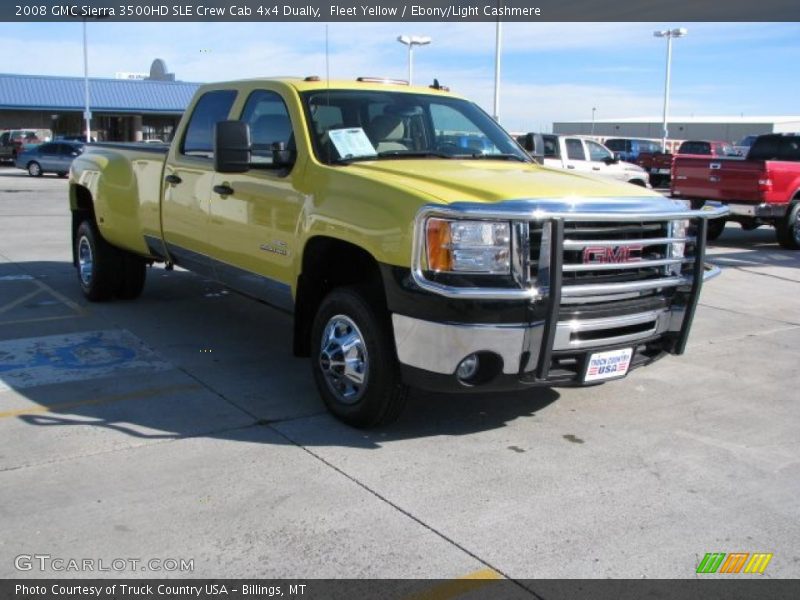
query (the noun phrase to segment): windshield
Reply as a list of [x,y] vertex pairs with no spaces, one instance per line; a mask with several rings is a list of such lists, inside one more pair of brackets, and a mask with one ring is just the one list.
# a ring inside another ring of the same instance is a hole
[[530,158],[498,124],[473,103],[460,99],[430,95],[385,91],[326,90],[302,93],[309,119],[315,152],[320,161],[329,164],[350,162],[356,160],[387,160],[419,157],[431,158],[509,159],[529,162]]

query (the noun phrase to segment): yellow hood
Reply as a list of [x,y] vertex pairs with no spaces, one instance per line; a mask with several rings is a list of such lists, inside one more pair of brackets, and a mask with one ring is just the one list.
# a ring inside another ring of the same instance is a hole
[[400,160],[385,160],[354,163],[346,167],[352,174],[414,190],[446,203],[463,201],[480,202],[495,202],[503,200],[545,198],[560,198],[573,196],[588,197],[641,197],[652,196],[658,198],[662,196],[642,187],[525,163],[479,159],[467,160],[441,159],[404,159]]

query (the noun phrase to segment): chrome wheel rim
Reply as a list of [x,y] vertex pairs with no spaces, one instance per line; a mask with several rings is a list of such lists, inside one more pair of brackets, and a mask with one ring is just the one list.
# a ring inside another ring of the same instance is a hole
[[319,364],[327,385],[339,401],[345,404],[353,404],[359,401],[367,387],[369,372],[369,359],[364,338],[356,324],[346,315],[336,315],[329,320],[324,329],[320,345]]
[[91,245],[87,237],[83,236],[79,239],[78,252],[79,274],[81,281],[84,286],[89,286],[91,283],[93,272],[93,257]]
[[796,244],[800,245],[800,214],[798,214],[794,220],[793,227],[792,229],[794,238]]
[[29,168],[29,171],[31,175],[38,176],[40,172],[40,168],[38,164],[36,163],[32,163]]

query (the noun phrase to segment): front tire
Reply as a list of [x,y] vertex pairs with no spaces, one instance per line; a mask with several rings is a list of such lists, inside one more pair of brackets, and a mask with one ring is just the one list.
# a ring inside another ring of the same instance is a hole
[[776,234],[777,240],[781,247],[791,250],[800,250],[800,201],[797,201],[791,205],[785,217],[776,223]]
[[397,419],[405,405],[409,389],[402,383],[386,311],[379,311],[383,303],[375,301],[368,289],[360,287],[344,287],[332,291],[322,301],[313,322],[311,336],[311,369],[319,392],[328,409],[340,420],[355,427],[364,428],[388,424]]
[[29,176],[34,177],[38,177],[42,176],[42,170],[40,165],[37,161],[33,161],[28,164],[27,169]]

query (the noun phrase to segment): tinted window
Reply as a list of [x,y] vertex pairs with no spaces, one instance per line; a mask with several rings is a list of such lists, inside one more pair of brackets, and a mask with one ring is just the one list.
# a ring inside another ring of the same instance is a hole
[[800,137],[788,136],[782,138],[780,145],[780,154],[782,160],[791,161],[800,161]]
[[567,155],[568,159],[573,160],[586,160],[584,151],[583,146],[581,140],[577,139],[566,139],[566,145]]
[[708,155],[711,154],[711,145],[707,142],[702,142],[688,141],[681,144],[678,153],[683,154]]
[[51,144],[43,144],[38,147],[39,153],[44,154],[57,154],[59,150],[58,149],[59,144],[55,144],[49,143]]
[[291,122],[286,105],[280,96],[275,92],[260,90],[253,93],[249,96],[240,119],[250,125],[253,163],[271,163],[273,144],[278,143],[283,143],[286,149],[293,150],[295,145]]
[[586,143],[591,161],[600,162],[604,161],[607,159],[613,159],[612,153],[605,147],[595,142],[586,140]]
[[607,140],[605,144],[607,148],[611,150],[616,152],[620,152],[625,151],[625,140],[617,139]]
[[205,93],[198,101],[193,112],[185,134],[182,146],[182,153],[187,155],[200,156],[211,158],[213,154],[213,131],[216,123],[227,119],[232,105],[235,99],[236,92],[232,90],[219,90]]
[[760,160],[776,160],[779,155],[779,145],[780,137],[778,136],[768,135],[770,136],[762,136],[758,137],[751,147],[748,157],[749,159]]
[[557,136],[543,136],[544,148],[543,156],[551,158],[559,158],[560,154],[558,140]]
[[72,156],[74,154],[78,154],[82,153],[83,149],[83,145],[71,144],[60,144],[60,153],[68,156]]

